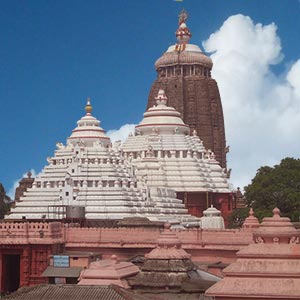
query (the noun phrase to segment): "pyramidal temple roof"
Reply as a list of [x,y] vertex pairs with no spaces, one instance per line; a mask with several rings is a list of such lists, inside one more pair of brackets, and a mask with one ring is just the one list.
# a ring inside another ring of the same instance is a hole
[[173,108],[167,105],[167,98],[164,91],[160,90],[156,99],[157,105],[149,108],[144,114],[143,120],[136,126],[134,135],[130,135],[126,141],[121,145],[121,149],[125,158],[133,165],[137,178],[146,180],[148,185],[152,186],[167,187],[175,190],[178,192],[190,191],[188,192],[207,192],[230,193],[231,191],[225,171],[221,168],[212,151],[204,147],[202,142],[195,131],[189,136],[190,129],[183,121],[180,113]]
[[32,188],[28,189],[7,218],[8,219],[20,219],[24,216],[28,219],[59,219],[65,217],[69,207],[83,208],[85,217],[89,219],[121,219],[125,217],[146,217],[152,220],[176,222],[186,222],[199,220],[189,215],[181,200],[177,199],[175,191],[165,188],[148,187],[145,181],[140,181],[135,177],[132,168],[119,152],[112,148],[110,140],[100,126],[100,122],[91,115],[92,109],[89,99],[86,108],[86,115],[77,122],[78,125],[67,140],[67,144],[57,143],[57,148],[53,157],[48,157],[48,163],[34,181]]

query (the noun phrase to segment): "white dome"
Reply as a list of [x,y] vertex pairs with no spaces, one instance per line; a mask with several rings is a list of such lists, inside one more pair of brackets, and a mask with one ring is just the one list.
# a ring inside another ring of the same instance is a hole
[[82,143],[86,146],[93,146],[94,142],[99,141],[105,146],[111,144],[110,138],[106,135],[104,130],[100,126],[101,122],[91,115],[92,110],[92,106],[90,105],[90,101],[88,98],[88,102],[85,108],[87,114],[81,118],[77,123],[77,127],[73,130],[71,136],[66,140],[75,146],[78,143]]
[[188,126],[184,124],[183,120],[181,118],[181,114],[172,107],[166,106],[167,98],[164,91],[160,90],[157,97],[155,98],[157,101],[157,105],[150,108],[144,113],[144,117],[140,124],[136,126],[136,132],[143,134],[160,133],[160,134],[175,133],[181,133],[188,134],[190,130]]

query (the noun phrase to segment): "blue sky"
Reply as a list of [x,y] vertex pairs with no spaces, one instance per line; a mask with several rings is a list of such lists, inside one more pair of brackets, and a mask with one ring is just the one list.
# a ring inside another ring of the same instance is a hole
[[[217,31],[229,17],[238,14],[250,17],[254,24],[260,23],[264,26],[273,23],[277,26],[276,35],[281,39],[281,61],[268,65],[273,82],[277,82],[284,77],[293,63],[300,58],[300,2],[296,0],[227,0],[185,0],[181,2],[166,0],[64,1],[26,1],[2,0],[0,4],[0,88],[1,112],[0,180],[7,190],[29,169],[40,171],[46,163],[46,157],[53,155],[56,142],[64,142],[84,112],[83,108],[87,97],[91,97],[94,115],[101,120],[103,129],[119,129],[123,124],[139,122],[145,109],[150,87],[156,76],[154,62],[175,40],[174,33],[177,28],[177,17],[183,6],[189,13],[188,25],[193,35],[191,42],[200,45],[203,50],[202,42],[208,40],[211,34]],[[234,150],[228,160],[233,166],[241,164],[243,160],[242,151],[233,143]],[[272,160],[264,160],[255,162],[268,164],[275,163],[281,157],[296,153],[283,150]],[[251,178],[255,173],[252,169],[247,178]],[[291,147],[286,143],[286,149]]]

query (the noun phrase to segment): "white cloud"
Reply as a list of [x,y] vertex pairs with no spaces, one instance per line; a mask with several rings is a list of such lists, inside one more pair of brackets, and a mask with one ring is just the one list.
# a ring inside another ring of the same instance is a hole
[[277,28],[274,23],[268,25],[254,24],[251,18],[241,15],[235,15],[228,18],[218,31],[210,35],[209,39],[204,42],[204,47],[207,52],[212,52],[211,57],[214,63],[212,75],[218,83],[221,95],[224,110],[227,144],[231,145],[228,164],[233,169],[231,180],[234,185],[242,187],[250,183],[258,168],[263,165],[272,165],[279,162],[283,158],[287,156],[299,157],[300,141],[298,132],[300,127],[300,59],[292,64],[287,73],[277,75],[272,72],[271,66],[280,63],[284,57],[281,48],[280,39],[276,33]]
[[[27,177],[25,178],[29,177],[27,175],[28,172],[27,172],[23,174],[21,178],[17,179],[13,184],[11,188],[8,190],[7,194],[13,201],[15,196],[15,191],[18,186],[19,186],[19,182],[22,178]],[[32,175],[30,176],[32,177],[36,177],[37,174],[35,170],[33,169],[30,170],[30,171]]]
[[120,141],[124,142],[129,135],[129,134],[134,132],[135,124],[124,124],[126,125],[122,125],[118,130],[115,130],[115,129],[107,131],[107,134],[110,138],[113,144],[116,141]]

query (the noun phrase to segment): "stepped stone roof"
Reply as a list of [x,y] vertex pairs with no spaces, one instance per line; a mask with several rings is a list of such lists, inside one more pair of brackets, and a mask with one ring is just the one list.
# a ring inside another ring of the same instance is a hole
[[112,255],[111,259],[102,260],[96,261],[91,263],[87,269],[83,270],[80,276],[78,285],[105,285],[114,284],[124,288],[130,288],[125,278],[135,275],[139,272],[139,268],[130,262],[118,262],[116,256]]
[[89,99],[86,108],[86,115],[78,121],[78,125],[67,140],[67,144],[57,143],[57,149],[53,157],[48,158],[48,164],[34,180],[32,188],[28,189],[7,218],[8,219],[20,219],[24,216],[28,219],[38,219],[42,218],[53,219],[58,219],[66,217],[65,209],[68,213],[68,207],[84,208],[86,219],[121,219],[125,217],[144,217],[156,221],[187,222],[198,219],[189,215],[181,200],[177,199],[174,191],[166,188],[148,187],[146,183],[138,180],[132,172],[132,168],[119,152],[111,147],[110,139],[106,136],[104,130],[99,126],[100,122],[91,115],[92,109]]
[[186,252],[181,246],[181,242],[174,231],[170,229],[170,224],[166,223],[164,227],[164,230],[156,242],[157,246],[145,255],[145,260],[140,267],[141,271],[135,276],[128,279],[129,283],[134,290],[143,291],[147,296],[168,293],[173,294],[177,294],[178,296],[174,298],[162,295],[162,299],[195,299],[194,298],[189,298],[190,294],[196,293],[198,300],[199,293],[204,291],[214,283],[219,280],[219,278],[208,273],[197,270],[197,268],[191,260],[191,255]]
[[192,192],[205,192],[230,193],[231,189],[228,182],[227,175],[216,160],[213,152],[203,146],[202,142],[195,131],[189,136],[190,129],[182,120],[180,113],[173,108],[167,105],[167,97],[162,89],[156,98],[157,105],[151,107],[144,113],[144,117],[140,124],[136,126],[134,135],[130,135],[128,138],[120,147],[122,155],[132,164],[137,178],[146,180],[149,186],[164,186],[181,192],[185,191]]

